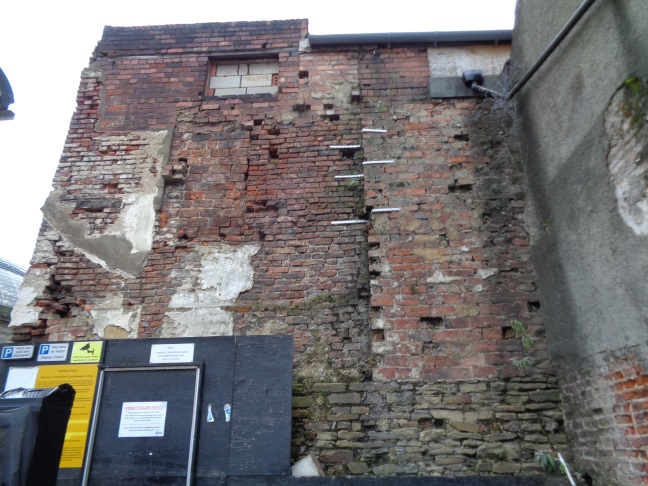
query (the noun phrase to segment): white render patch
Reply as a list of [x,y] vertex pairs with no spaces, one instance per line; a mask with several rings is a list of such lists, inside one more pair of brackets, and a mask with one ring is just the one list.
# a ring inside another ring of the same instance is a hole
[[161,337],[196,337],[219,336],[231,336],[233,333],[233,317],[232,313],[216,307],[217,308],[199,308],[182,311],[170,311],[166,313],[161,329]]
[[29,269],[24,278],[19,292],[18,299],[12,310],[9,327],[13,327],[28,324],[37,324],[41,308],[36,306],[34,302],[37,297],[45,292],[50,280],[50,271],[46,268],[32,268]]
[[339,175],[335,176],[335,179],[357,179],[364,178],[364,174],[353,174],[351,175]]
[[368,128],[364,128],[363,127],[362,132],[369,133],[387,133],[387,130],[383,129],[376,129]]
[[427,283],[446,283],[463,279],[460,277],[453,277],[444,275],[443,272],[439,271],[435,271],[435,272],[432,277],[428,277],[426,280]]
[[[148,139],[146,145],[142,146],[142,156],[144,160],[145,169],[140,173],[141,179],[139,192],[130,194],[123,199],[124,207],[119,217],[113,226],[105,233],[123,237],[132,244],[131,253],[151,251],[155,220],[156,200],[161,197],[163,189],[163,181],[159,175],[167,159],[166,148],[167,129],[155,132],[145,132]],[[156,167],[155,176],[151,171],[150,167]]]
[[486,279],[498,273],[498,269],[481,269],[477,271],[479,275],[482,279]]
[[207,247],[199,247],[194,250],[199,260],[199,265],[193,267],[189,266],[173,274],[174,278],[181,278],[181,284],[176,294],[172,297],[162,326],[161,333],[163,337],[184,336],[212,336],[231,335],[233,331],[233,315],[222,307],[234,305],[240,293],[252,288],[254,273],[250,258],[260,251],[258,246],[251,245],[233,246],[222,244],[218,244]]
[[128,334],[128,338],[136,338],[141,311],[141,307],[137,306],[132,310],[126,310],[123,305],[123,295],[118,293],[113,293],[95,303],[93,308],[90,312],[93,322],[94,332],[98,337],[103,338],[106,328],[112,326],[124,329]]

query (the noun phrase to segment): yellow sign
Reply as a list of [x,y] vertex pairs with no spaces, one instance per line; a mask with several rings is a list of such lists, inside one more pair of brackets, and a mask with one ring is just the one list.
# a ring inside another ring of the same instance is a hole
[[100,362],[103,341],[90,341],[88,342],[75,342],[73,346],[70,363],[96,363]]
[[[76,392],[73,407],[66,432],[60,464],[60,468],[78,468],[82,467],[93,402],[98,371],[98,366],[94,364],[76,365],[61,364],[63,365],[51,365],[39,367],[35,385],[36,388],[52,388],[65,383],[72,385]],[[100,353],[102,343],[98,342],[99,346]]]

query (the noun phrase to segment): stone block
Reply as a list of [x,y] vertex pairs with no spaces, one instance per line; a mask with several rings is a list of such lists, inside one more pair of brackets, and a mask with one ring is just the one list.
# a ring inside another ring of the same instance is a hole
[[311,406],[313,402],[312,398],[308,397],[292,397],[292,407],[295,408],[307,408]]
[[361,404],[361,395],[358,393],[351,392],[353,393],[336,393],[329,395],[328,399],[330,404]]
[[386,398],[387,404],[392,405],[409,405],[413,403],[414,396],[413,393],[408,391],[409,392],[391,393],[387,393]]
[[497,462],[493,464],[493,470],[492,468],[493,473],[498,474],[514,474],[519,473],[521,469],[521,465],[517,463],[507,462]]
[[460,422],[464,422],[464,413],[460,411],[441,409],[431,409],[431,415],[436,419],[447,419],[451,421]]
[[341,393],[346,391],[347,385],[343,383],[314,383],[311,388],[313,392],[322,393]]
[[347,464],[347,468],[348,468],[350,473],[353,474],[357,475],[366,474],[369,472],[369,468],[367,464],[363,462],[354,462]]
[[462,464],[466,462],[467,458],[461,455],[443,455],[435,457],[435,463],[438,465],[443,465]]
[[353,461],[353,452],[345,450],[336,450],[334,451],[327,451],[320,454],[319,461],[323,463],[331,464],[340,463],[348,463]]

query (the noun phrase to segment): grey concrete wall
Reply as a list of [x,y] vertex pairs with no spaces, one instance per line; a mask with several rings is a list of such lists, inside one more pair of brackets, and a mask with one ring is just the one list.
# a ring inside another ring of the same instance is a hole
[[[604,125],[605,113],[615,92],[632,76],[648,77],[648,11],[645,0],[598,0],[586,15],[515,99],[522,115],[527,183],[533,206],[532,224],[534,261],[538,271],[551,348],[559,363],[571,366],[586,366],[600,353],[646,343],[648,335],[648,236],[635,233],[621,218],[609,169],[606,160],[609,148]],[[511,66],[518,76],[530,67],[579,5],[581,0],[519,0]]]
[[[646,372],[648,357],[648,119],[648,5],[645,0],[598,0],[514,100],[519,114],[527,190],[530,207],[527,220],[532,237],[532,256],[537,275],[549,346],[559,375],[568,435],[579,471],[592,477],[597,485],[646,484],[645,445],[648,441],[645,410],[648,399]],[[513,76],[519,79],[536,60],[580,4],[581,0],[518,0],[511,64]]]

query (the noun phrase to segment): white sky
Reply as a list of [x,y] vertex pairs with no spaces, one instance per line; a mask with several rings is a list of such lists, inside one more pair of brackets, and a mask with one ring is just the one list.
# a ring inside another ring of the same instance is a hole
[[4,0],[2,8],[2,24],[0,28],[0,66],[10,81],[16,102],[9,107],[16,115],[14,121],[0,121],[0,258],[28,267],[42,217],[40,209],[51,189],[51,183],[63,146],[73,109],[81,72],[100,38],[105,25],[122,26],[308,18],[310,34],[366,33],[371,32],[414,32],[513,29],[515,0],[458,0],[392,1],[316,0],[244,0],[224,1],[184,0],[178,1],[152,0]]

